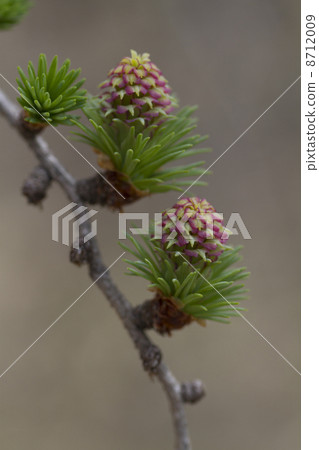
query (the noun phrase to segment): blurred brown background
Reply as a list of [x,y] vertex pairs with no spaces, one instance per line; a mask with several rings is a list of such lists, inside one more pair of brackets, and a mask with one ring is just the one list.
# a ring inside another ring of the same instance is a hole
[[[299,76],[299,2],[293,0],[133,1],[86,1],[39,0],[21,25],[0,34],[1,72],[14,84],[17,64],[25,68],[29,59],[35,61],[41,51],[51,57],[57,53],[61,59],[70,57],[73,67],[82,67],[87,89],[94,94],[110,68],[132,49],[150,52],[152,59],[161,69],[178,95],[181,104],[199,104],[199,132],[210,134],[209,143],[214,149],[207,157],[207,165],[211,163]],[[0,380],[1,450],[112,450],[171,450],[173,437],[166,400],[159,385],[143,373],[140,362],[124,329],[98,289],[94,287]],[[252,274],[247,284],[251,292],[246,317],[299,369],[299,81],[214,167],[206,188],[195,188],[193,192],[208,199],[221,212],[239,212],[252,236],[251,242],[234,237],[232,243],[244,243],[244,262]],[[299,450],[299,376],[239,317],[229,326],[209,322],[206,329],[193,325],[169,338],[152,335],[163,351],[165,360],[181,381],[201,377],[207,386],[207,397],[199,404],[187,409],[194,450]],[[24,143],[0,117],[1,153],[1,233],[0,372],[6,369],[91,283],[84,268],[79,269],[68,262],[68,248],[51,241],[51,215],[68,203],[58,186],[54,186],[41,209],[29,206],[20,193],[20,185],[36,162]],[[98,214],[98,236],[107,264],[111,263],[122,253],[117,242],[117,215],[103,209]],[[44,135],[58,156],[75,176],[89,176],[93,170],[50,128]],[[111,274],[134,304],[150,297],[142,281],[124,276],[125,262],[119,261]],[[176,192],[140,201],[127,210],[158,212],[176,202]],[[95,158],[88,147],[78,144],[79,150],[95,164]],[[13,100],[16,94],[0,79],[0,86]],[[59,129],[68,137],[70,128]]]

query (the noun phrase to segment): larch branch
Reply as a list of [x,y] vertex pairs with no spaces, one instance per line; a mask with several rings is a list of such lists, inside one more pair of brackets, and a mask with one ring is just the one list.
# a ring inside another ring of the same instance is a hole
[[[90,276],[93,281],[99,279],[96,283],[102,292],[116,312],[130,336],[141,357],[144,368],[158,378],[168,398],[172,414],[176,440],[176,450],[190,450],[191,446],[184,406],[184,402],[193,403],[199,400],[204,394],[204,388],[202,382],[198,380],[193,382],[180,384],[168,368],[162,361],[161,353],[158,347],[154,345],[144,331],[143,326],[139,326],[135,310],[114,283],[103,262],[97,241],[95,237],[85,244],[81,245],[79,251],[72,249],[70,258],[72,262],[79,264],[87,263]],[[84,202],[78,192],[79,182],[83,190],[83,181],[76,181],[54,155],[46,142],[40,135],[31,133],[23,125],[20,108],[7,98],[5,94],[0,90],[0,112],[24,139],[36,157],[40,165],[33,171],[28,180],[33,182],[31,195],[35,183],[44,194],[52,179],[56,181],[64,191],[69,200],[80,205]],[[84,223],[81,228],[80,233],[83,238],[89,230],[89,223]]]

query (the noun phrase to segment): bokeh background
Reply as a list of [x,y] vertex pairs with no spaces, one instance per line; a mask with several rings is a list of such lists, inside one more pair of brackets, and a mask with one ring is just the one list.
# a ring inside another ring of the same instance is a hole
[[[93,93],[112,67],[133,48],[140,52],[148,51],[177,93],[181,104],[198,104],[199,132],[208,133],[213,152],[206,157],[208,166],[299,76],[299,2],[295,0],[184,0],[90,1],[38,0],[22,24],[0,35],[0,72],[14,84],[17,64],[25,68],[29,59],[36,61],[39,52],[71,59],[73,67],[82,67],[87,89]],[[0,381],[1,449],[6,450],[112,450],[171,449],[173,440],[171,422],[166,400],[158,383],[145,374],[130,340],[114,313],[97,288],[92,288]],[[252,274],[247,283],[250,290],[246,316],[266,338],[299,369],[299,261],[299,81],[270,111],[215,164],[212,174],[206,177],[208,187],[193,189],[192,193],[205,197],[227,216],[233,211],[240,213],[252,237],[248,242],[234,236],[232,243],[244,243],[244,262]],[[230,326],[210,322],[206,329],[193,325],[166,339],[150,333],[163,350],[165,360],[180,380],[201,378],[207,386],[207,397],[196,406],[186,406],[194,450],[299,450],[299,377],[248,324],[238,317]],[[1,291],[0,314],[0,372],[6,369],[91,283],[85,268],[77,268],[68,262],[68,248],[51,241],[51,214],[66,205],[66,199],[58,186],[53,186],[42,208],[29,207],[20,192],[21,185],[36,161],[23,142],[0,117],[1,155],[0,195],[1,199],[0,254]],[[112,263],[121,253],[117,240],[118,215],[101,208],[98,217],[98,236],[107,264]],[[89,176],[93,170],[50,128],[44,134],[56,154],[76,177]],[[142,281],[124,275],[126,264],[122,260],[111,269],[115,280],[132,302],[137,303],[151,297]],[[142,200],[126,210],[139,212],[158,212],[176,202],[176,192]],[[78,144],[78,149],[95,164],[95,158],[88,147]],[[1,88],[14,100],[16,94],[0,79]],[[66,137],[70,137],[70,128],[60,129]]]

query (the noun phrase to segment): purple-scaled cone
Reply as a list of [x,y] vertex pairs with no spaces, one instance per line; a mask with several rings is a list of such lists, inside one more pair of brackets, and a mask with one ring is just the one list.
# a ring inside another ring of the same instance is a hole
[[107,80],[100,85],[103,90],[102,97],[105,99],[104,110],[107,116],[120,119],[129,124],[138,120],[145,126],[152,124],[171,112],[176,105],[176,101],[174,97],[170,95],[171,90],[161,72],[154,63],[150,61],[148,53],[139,54],[131,49],[131,57],[126,57],[113,69],[109,72]]
[[190,257],[199,257],[205,260],[210,260],[215,261],[223,252],[226,248],[225,244],[229,236],[229,232],[223,225],[223,221],[221,217],[207,200],[196,197],[184,198],[177,202],[171,209],[165,210],[162,216],[162,244],[164,249],[173,253],[180,252]]

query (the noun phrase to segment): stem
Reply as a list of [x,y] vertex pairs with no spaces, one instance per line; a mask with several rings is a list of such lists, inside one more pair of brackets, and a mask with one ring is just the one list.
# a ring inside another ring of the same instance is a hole
[[[204,389],[202,383],[198,380],[192,383],[180,384],[167,367],[161,360],[161,353],[158,347],[154,345],[142,329],[136,323],[132,306],[116,286],[108,272],[101,276],[106,269],[102,259],[98,244],[96,239],[92,239],[81,247],[81,257],[71,252],[71,261],[81,264],[85,261],[88,266],[90,277],[94,281],[100,276],[97,285],[115,310],[139,352],[144,368],[158,378],[169,400],[175,433],[176,441],[176,450],[191,450],[191,444],[189,436],[184,406],[184,402],[194,403],[204,395]],[[0,112],[24,139],[42,167],[46,170],[51,178],[59,184],[69,200],[81,205],[82,203],[77,190],[78,183],[53,154],[45,140],[41,136],[31,133],[24,128],[20,109],[4,95],[0,89]],[[89,223],[83,223],[80,232],[80,239],[88,232]]]

